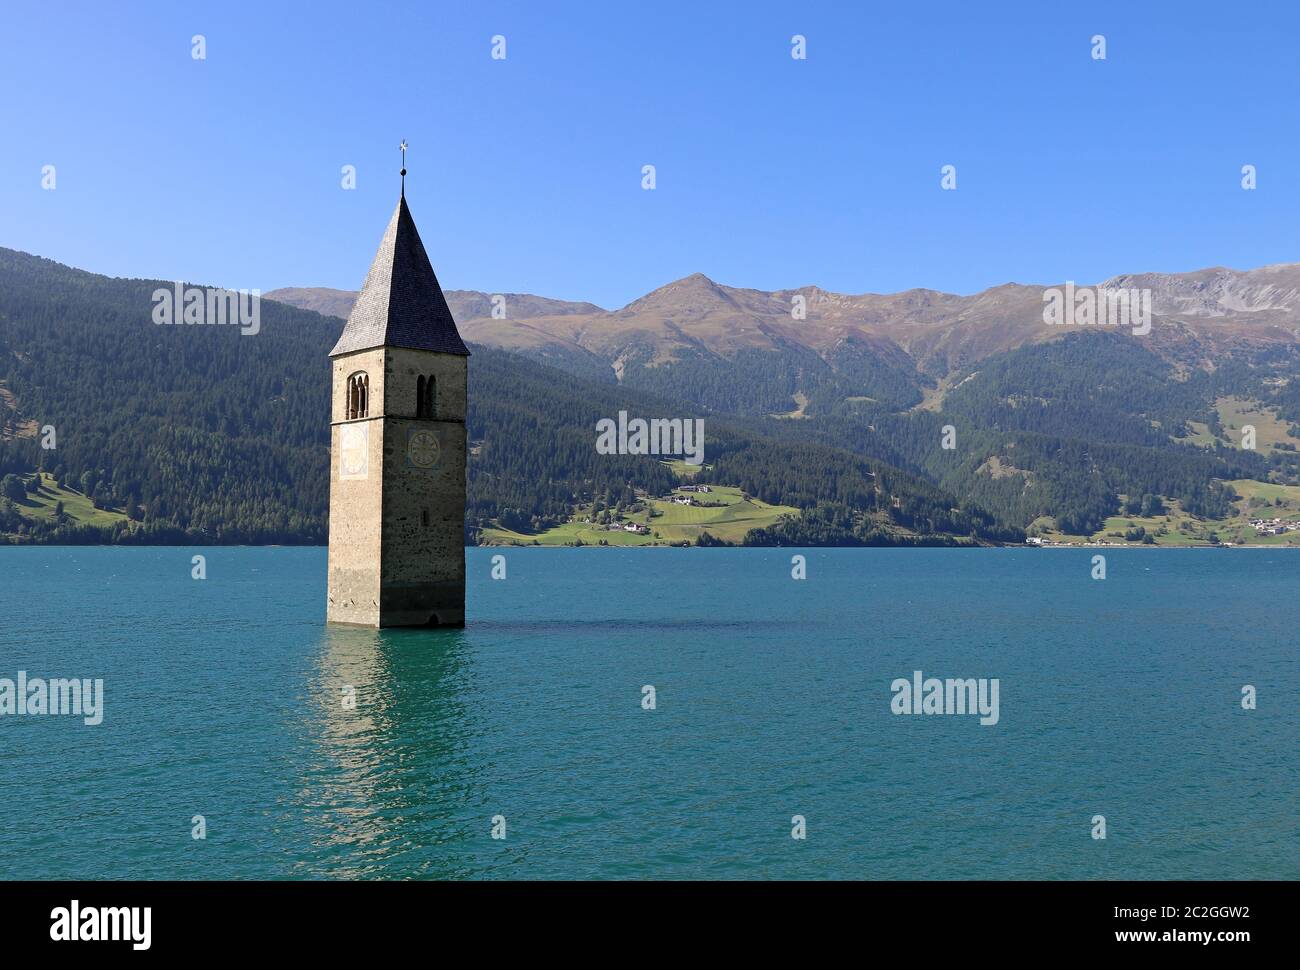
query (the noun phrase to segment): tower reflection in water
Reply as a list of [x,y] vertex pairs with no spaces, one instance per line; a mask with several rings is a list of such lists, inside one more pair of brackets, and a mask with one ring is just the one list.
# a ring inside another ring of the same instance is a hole
[[330,625],[324,630],[307,718],[300,726],[310,755],[301,770],[296,808],[312,835],[312,850],[297,874],[310,878],[462,878],[482,874],[469,857],[471,843],[481,850],[488,813],[480,759],[472,756],[484,726],[466,699],[476,694],[464,629],[374,630]]

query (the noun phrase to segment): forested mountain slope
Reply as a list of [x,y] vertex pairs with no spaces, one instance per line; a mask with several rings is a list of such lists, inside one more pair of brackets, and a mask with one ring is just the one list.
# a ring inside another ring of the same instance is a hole
[[[12,250],[0,250],[0,474],[14,494],[0,499],[0,532],[18,541],[310,543],[323,541],[327,530],[329,352],[343,321],[264,299],[258,333],[244,334],[235,326],[158,326],[151,319],[153,292],[167,282],[105,278]],[[489,523],[533,531],[564,521],[575,505],[601,495],[664,494],[677,482],[671,470],[651,456],[598,455],[594,446],[596,421],[624,410],[643,417],[705,417],[707,476],[835,521],[818,535],[836,542],[999,541],[1019,539],[1021,530],[966,502],[929,479],[919,465],[909,472],[831,440],[798,440],[776,421],[765,427],[627,387],[587,380],[493,348],[475,347],[470,370],[468,540]],[[69,513],[53,514],[53,501],[75,497],[104,513],[94,521]]]

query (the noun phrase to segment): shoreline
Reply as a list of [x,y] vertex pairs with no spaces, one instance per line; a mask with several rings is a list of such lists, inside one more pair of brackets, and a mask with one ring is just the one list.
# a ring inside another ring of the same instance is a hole
[[[518,544],[465,545],[463,549],[587,549],[600,550],[693,549],[769,550],[778,549],[842,549],[943,550],[956,551],[1026,549],[1065,550],[1128,549],[1157,550],[1300,550],[1300,544],[1285,545],[1224,543],[1217,545],[1183,545],[1078,543],[979,545],[974,544],[956,545],[782,545],[746,546],[735,544],[704,546],[665,543],[614,545],[584,544]],[[0,542],[0,549],[40,548],[87,549],[93,548],[130,549],[315,549],[328,550],[326,543],[268,543],[262,544],[220,543],[70,543]]]

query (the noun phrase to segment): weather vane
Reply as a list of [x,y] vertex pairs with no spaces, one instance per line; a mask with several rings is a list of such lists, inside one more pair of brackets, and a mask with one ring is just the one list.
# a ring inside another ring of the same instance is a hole
[[402,179],[402,193],[404,197],[404,178],[406,173],[405,160],[405,155],[408,148],[407,140],[403,139],[400,144],[400,147],[402,155],[402,166],[400,172]]

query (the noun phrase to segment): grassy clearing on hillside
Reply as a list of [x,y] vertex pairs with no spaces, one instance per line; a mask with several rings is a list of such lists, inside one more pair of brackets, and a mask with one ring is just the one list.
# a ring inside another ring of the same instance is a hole
[[1265,453],[1272,451],[1275,444],[1284,443],[1300,446],[1300,439],[1288,436],[1289,424],[1278,418],[1274,410],[1262,408],[1254,402],[1228,397],[1216,402],[1220,420],[1228,436],[1228,441],[1240,448],[1242,426],[1249,424],[1256,428],[1256,449]]
[[[1300,547],[1300,531],[1271,536],[1258,533],[1249,523],[1250,518],[1277,518],[1300,522],[1300,486],[1280,485],[1249,480],[1234,480],[1229,483],[1241,498],[1234,504],[1235,514],[1217,520],[1199,520],[1184,512],[1177,502],[1169,502],[1167,514],[1149,517],[1120,515],[1108,518],[1103,528],[1091,536],[1070,536],[1056,532],[1050,519],[1037,520],[1043,537],[1051,541],[1077,545],[1092,542],[1119,543],[1139,546],[1144,543],[1125,541],[1125,533],[1140,527],[1152,536],[1156,546],[1210,546],[1212,534],[1222,543],[1274,546]],[[1266,504],[1251,506],[1252,498]]]
[[1264,454],[1272,452],[1279,443],[1292,445],[1300,449],[1300,439],[1288,435],[1289,423],[1279,418],[1273,409],[1264,408],[1256,402],[1234,397],[1225,397],[1216,401],[1216,408],[1225,436],[1217,440],[1206,424],[1195,422],[1188,422],[1193,434],[1182,440],[1201,446],[1210,447],[1218,440],[1232,447],[1240,448],[1242,441],[1242,428],[1246,425],[1252,425],[1256,430],[1256,450]]
[[773,413],[768,416],[778,419],[804,419],[808,417],[806,410],[810,402],[808,396],[801,391],[797,391],[792,395],[792,399],[796,405],[795,409],[791,411],[782,413]]
[[922,387],[922,401],[908,410],[913,412],[922,411],[940,412],[947,393],[955,388],[976,377],[979,372],[973,372],[960,381],[956,381],[956,375],[950,375],[940,381],[934,386],[928,386]]
[[692,479],[698,474],[701,469],[707,469],[712,467],[706,464],[702,465],[692,465],[683,460],[678,459],[676,460],[663,460],[662,464],[666,465],[672,472],[680,478],[687,479]]
[[799,514],[794,507],[772,505],[744,496],[738,488],[714,486],[712,492],[700,494],[676,492],[680,495],[692,494],[698,501],[719,502],[719,506],[683,506],[669,500],[653,499],[649,501],[654,516],[644,511],[623,517],[625,522],[635,522],[650,527],[650,535],[607,530],[597,525],[580,521],[591,512],[585,507],[572,521],[535,535],[530,535],[497,528],[484,529],[481,542],[486,545],[511,544],[554,546],[573,545],[580,541],[587,545],[636,546],[661,545],[685,541],[693,543],[706,531],[715,538],[738,543],[749,530],[773,525],[784,514]]
[[25,501],[16,503],[19,513],[32,520],[54,520],[58,502],[63,501],[64,512],[79,524],[101,527],[110,526],[117,522],[126,520],[126,515],[119,511],[96,509],[88,497],[78,492],[60,487],[52,476],[41,472],[41,489],[35,493],[29,493]]
[[1193,433],[1189,436],[1179,440],[1202,447],[1212,447],[1217,440],[1211,431],[1209,425],[1201,422],[1189,421],[1188,425]]

